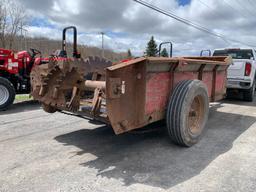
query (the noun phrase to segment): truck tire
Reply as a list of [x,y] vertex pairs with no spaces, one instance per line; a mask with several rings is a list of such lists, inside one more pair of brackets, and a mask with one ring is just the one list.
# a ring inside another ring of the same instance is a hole
[[232,90],[228,89],[226,91],[226,98],[228,99],[232,99],[234,96],[234,92],[233,94]]
[[254,98],[255,90],[255,81],[254,81],[252,86],[249,90],[245,90],[243,93],[243,97],[244,101],[252,102]]
[[47,105],[43,103],[42,102],[42,107],[45,112],[50,113],[54,113],[58,110],[57,109],[49,105]]
[[173,92],[170,98],[167,109],[166,117],[167,131],[170,138],[175,144],[182,146],[189,147],[193,145],[199,141],[203,131],[208,118],[209,108],[209,101],[208,97],[207,88],[203,82],[198,80],[185,80],[178,83]]
[[1,77],[0,78],[0,111],[6,110],[11,104],[13,104],[15,97],[15,90],[12,84],[8,79]]

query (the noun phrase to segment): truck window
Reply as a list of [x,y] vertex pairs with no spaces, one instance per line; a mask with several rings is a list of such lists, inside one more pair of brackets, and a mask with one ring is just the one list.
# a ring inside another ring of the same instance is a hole
[[213,54],[213,56],[230,56],[234,59],[249,59],[254,58],[253,53],[251,49],[236,49],[238,50],[232,49],[226,49],[224,50],[215,50]]

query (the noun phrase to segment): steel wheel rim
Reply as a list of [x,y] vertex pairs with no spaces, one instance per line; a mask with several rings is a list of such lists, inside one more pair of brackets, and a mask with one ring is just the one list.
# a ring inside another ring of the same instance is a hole
[[189,130],[191,133],[191,134],[196,135],[200,134],[202,129],[202,125],[204,117],[204,101],[202,96],[196,96],[193,100],[190,107],[188,118],[188,122]]
[[9,95],[10,95],[8,90],[5,86],[1,85],[0,86],[0,105],[1,105],[5,104],[8,100],[9,99]]

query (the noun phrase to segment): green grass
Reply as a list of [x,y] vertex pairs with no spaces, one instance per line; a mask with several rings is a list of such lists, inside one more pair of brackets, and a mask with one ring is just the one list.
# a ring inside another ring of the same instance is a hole
[[15,100],[17,102],[23,101],[27,101],[32,100],[32,97],[29,97],[29,94],[18,94],[20,95],[16,95]]

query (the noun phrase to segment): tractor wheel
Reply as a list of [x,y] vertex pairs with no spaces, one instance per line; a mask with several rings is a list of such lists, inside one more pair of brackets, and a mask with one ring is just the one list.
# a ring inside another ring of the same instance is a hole
[[256,85],[255,87],[255,81],[254,81],[252,86],[249,90],[245,90],[243,93],[243,97],[245,101],[252,102],[254,98],[255,90]]
[[7,79],[0,77],[0,111],[6,110],[11,104],[13,104],[15,97],[15,90],[11,82]]
[[49,105],[47,105],[43,103],[42,106],[43,110],[48,113],[54,113],[58,110],[57,109]]
[[177,84],[172,94],[168,104],[166,117],[167,129],[170,138],[174,143],[182,146],[189,147],[198,142],[201,136],[208,118],[209,108],[209,102],[208,97],[207,88],[204,83],[198,80],[184,80]]

